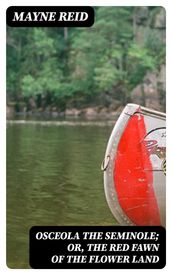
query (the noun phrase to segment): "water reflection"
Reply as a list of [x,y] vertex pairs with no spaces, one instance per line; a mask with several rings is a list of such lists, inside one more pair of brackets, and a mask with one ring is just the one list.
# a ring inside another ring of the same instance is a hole
[[28,268],[28,233],[30,228],[35,225],[114,225],[115,221],[111,214],[106,202],[104,194],[102,175],[100,168],[108,138],[113,126],[108,126],[84,125],[76,125],[72,127],[65,125],[50,125],[30,124],[17,124],[9,123],[7,129],[7,263],[10,268]]

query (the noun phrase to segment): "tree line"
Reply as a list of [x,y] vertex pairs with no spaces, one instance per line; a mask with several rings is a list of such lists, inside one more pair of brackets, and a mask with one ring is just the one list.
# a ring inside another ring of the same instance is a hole
[[138,24],[139,9],[135,7],[95,7],[95,23],[91,28],[13,28],[7,27],[7,96],[9,102],[14,102],[20,106],[24,105],[29,106],[27,102],[32,102],[32,107],[43,110],[48,106],[57,110],[61,111],[71,107],[81,108],[84,106],[96,105],[109,106],[111,99],[118,100],[123,106],[130,98],[130,94],[133,88],[138,84],[142,82],[147,71],[154,71],[159,69],[161,65],[165,63],[165,44],[163,40],[152,32],[150,25],[150,21],[161,7],[148,7],[148,19],[144,20],[144,16],[142,16],[146,34],[144,40],[140,43],[137,38],[138,34],[137,26]]

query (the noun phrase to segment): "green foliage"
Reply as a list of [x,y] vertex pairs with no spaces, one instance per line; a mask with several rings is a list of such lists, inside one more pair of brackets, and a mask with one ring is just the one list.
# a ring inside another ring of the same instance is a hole
[[[89,104],[88,100],[96,102],[97,97],[109,94],[113,97],[119,99],[124,103],[130,95],[130,90],[143,81],[144,77],[148,71],[156,71],[161,65],[165,63],[165,43],[163,37],[159,36],[159,31],[153,26],[157,13],[161,12],[161,8],[150,7],[148,11],[150,18],[147,19],[147,24],[144,37],[141,41],[137,38],[136,27],[136,23],[138,15],[138,10],[133,7],[95,7],[96,18],[94,26],[88,28],[7,28],[7,90],[8,94],[11,98],[23,100],[32,97],[37,98],[38,95],[44,98],[48,94],[51,98],[52,103],[63,109],[68,102],[77,101],[81,101]],[[141,12],[139,8],[139,17]]]
[[153,56],[149,54],[149,52],[147,48],[142,46],[143,45],[132,44],[128,52],[128,62],[130,69],[130,71],[128,75],[129,81],[130,82],[132,87],[133,87],[142,81],[147,71],[152,71],[156,69],[156,65],[155,58],[153,58]]
[[102,67],[98,68],[95,68],[95,81],[97,85],[97,89],[100,91],[111,91],[112,87],[115,86],[122,76],[122,75],[118,69],[112,64],[108,63],[105,63]]
[[148,50],[144,47],[136,44],[132,44],[132,45],[129,50],[128,54],[129,58],[129,61],[134,63],[139,64],[146,70],[146,69],[151,70],[155,69],[155,62],[154,58],[150,55],[149,56]]
[[35,80],[31,75],[26,75],[23,77],[22,84],[23,95],[27,97],[38,94],[39,92],[40,90],[41,92],[42,87],[38,85],[41,84],[36,81]]

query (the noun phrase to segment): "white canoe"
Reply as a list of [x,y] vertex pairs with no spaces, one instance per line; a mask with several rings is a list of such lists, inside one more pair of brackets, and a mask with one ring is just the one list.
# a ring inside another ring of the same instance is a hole
[[165,226],[166,206],[165,176],[166,170],[166,118],[165,114],[133,104],[128,104],[124,109],[116,123],[113,130],[108,143],[102,167],[104,174],[104,185],[106,197],[109,207],[117,221],[122,225],[160,225]]

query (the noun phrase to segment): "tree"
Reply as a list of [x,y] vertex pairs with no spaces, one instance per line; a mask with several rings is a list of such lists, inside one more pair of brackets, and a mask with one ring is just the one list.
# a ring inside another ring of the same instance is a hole
[[[163,15],[161,7],[95,7],[95,24],[89,28],[7,28],[7,90],[8,96],[11,100],[24,101],[28,101],[30,97],[36,100],[38,107],[55,106],[60,110],[64,110],[68,106],[73,104],[78,107],[93,104],[98,104],[101,97],[101,104],[108,106],[110,100],[106,102],[107,95],[110,99],[119,100],[123,106],[128,100],[130,93],[134,87],[142,82],[147,72],[159,70],[162,64],[165,64],[165,40],[159,35],[159,31],[153,26],[160,24],[154,19],[157,14]],[[140,35],[144,38],[139,40]],[[141,33],[144,28],[144,34]]]

